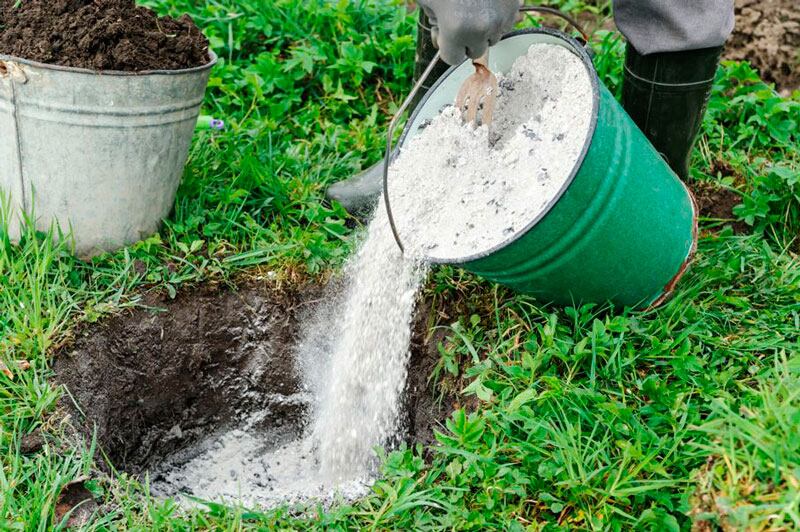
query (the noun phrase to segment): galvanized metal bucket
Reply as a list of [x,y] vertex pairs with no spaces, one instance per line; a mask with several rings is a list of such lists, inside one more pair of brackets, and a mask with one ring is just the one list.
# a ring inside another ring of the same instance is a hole
[[0,55],[0,190],[12,206],[8,230],[12,239],[19,239],[22,215],[35,216],[36,229],[48,231],[54,222],[66,233],[71,232],[75,252],[84,257],[123,247],[153,234],[171,210],[186,160],[211,69],[216,62],[214,54],[208,64],[196,68],[173,71],[121,72],[89,70],[51,65]]
[[[458,264],[474,273],[545,301],[566,304],[609,301],[621,305],[644,307],[656,305],[665,300],[687,267],[695,250],[697,235],[696,209],[690,193],[598,78],[589,55],[580,43],[563,33],[552,29],[541,28],[517,31],[508,35],[490,50],[490,70],[506,73],[515,61],[535,43],[548,43],[565,47],[581,59],[590,74],[593,87],[593,119],[583,149],[568,180],[543,213],[495,248],[470,256],[432,262]],[[471,62],[466,62],[446,72],[429,91],[414,111],[399,142],[400,147],[416,134],[425,121],[437,115],[444,106],[452,105],[461,83],[474,71]],[[384,199],[391,214],[391,199],[384,188]]]

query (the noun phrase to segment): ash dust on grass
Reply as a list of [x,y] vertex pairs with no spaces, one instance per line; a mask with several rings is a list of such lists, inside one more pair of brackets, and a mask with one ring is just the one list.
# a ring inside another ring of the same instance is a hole
[[[353,499],[369,489],[365,483],[349,483],[335,489],[320,476],[315,450],[306,434],[307,419],[314,404],[295,359],[299,323],[322,303],[323,289],[315,285],[279,291],[251,284],[236,291],[202,288],[171,300],[160,296],[146,296],[144,307],[84,328],[55,359],[56,381],[67,389],[61,404],[88,439],[96,429],[98,444],[115,468],[143,477],[149,475],[153,495],[176,497],[187,504],[192,504],[185,496],[265,508],[312,499],[332,500],[336,494]],[[430,443],[432,431],[449,413],[434,400],[427,378],[439,355],[424,339],[422,320],[418,318],[413,341],[409,379],[402,401],[402,440]]]

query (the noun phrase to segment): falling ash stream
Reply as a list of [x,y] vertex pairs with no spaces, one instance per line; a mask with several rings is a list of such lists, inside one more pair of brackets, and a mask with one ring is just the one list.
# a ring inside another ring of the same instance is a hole
[[335,304],[327,306],[313,322],[300,346],[305,365],[324,363],[324,370],[307,368],[318,403],[310,429],[316,447],[322,475],[333,483],[365,478],[373,472],[376,465],[375,447],[384,445],[397,431],[401,395],[406,381],[412,318],[418,291],[427,271],[423,263],[403,255],[393,237],[386,212],[381,201],[359,250],[346,267],[343,292]]

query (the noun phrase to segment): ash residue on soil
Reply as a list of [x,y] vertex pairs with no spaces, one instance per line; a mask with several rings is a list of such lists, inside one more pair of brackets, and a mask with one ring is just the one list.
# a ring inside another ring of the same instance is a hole
[[[304,470],[314,457],[303,434],[312,400],[304,386],[294,357],[299,323],[319,303],[324,291],[314,286],[277,292],[259,284],[233,291],[204,288],[180,295],[174,300],[149,295],[145,302],[148,308],[139,308],[82,329],[70,346],[57,355],[54,366],[57,382],[65,385],[80,407],[80,412],[66,393],[61,403],[88,439],[96,426],[98,443],[115,467],[138,475],[149,471],[156,495],[230,493],[242,487],[242,500],[257,505],[296,501],[304,486],[297,471]],[[426,340],[426,310],[420,312],[416,324],[408,382],[404,398],[405,440],[431,444],[433,432],[450,412],[434,400],[428,378],[439,357],[434,343]],[[207,473],[199,478],[193,465],[202,462]],[[257,492],[273,498],[248,497]]]
[[17,7],[17,0],[0,0],[0,54],[10,55],[44,63],[98,70],[133,71],[158,70],[175,70],[201,66],[209,62],[208,41],[187,14],[179,18],[159,17],[150,9],[136,6],[134,0],[25,0]]
[[727,45],[726,58],[736,60],[746,60],[759,70],[763,79],[776,83],[777,88],[787,94],[795,89],[800,89],[800,9],[796,0],[736,0],[736,27]]

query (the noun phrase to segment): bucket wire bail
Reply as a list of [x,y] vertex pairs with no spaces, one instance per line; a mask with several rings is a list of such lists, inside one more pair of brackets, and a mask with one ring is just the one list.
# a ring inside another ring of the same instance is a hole
[[[389,167],[392,159],[393,139],[395,130],[400,120],[423,85],[427,80],[436,65],[441,59],[441,52],[437,52],[392,119],[388,128],[385,155],[383,161],[383,198],[392,233],[401,253],[405,252],[392,212],[388,191]],[[582,25],[573,18],[557,9],[543,6],[522,6],[519,13],[536,12],[553,15],[564,20],[579,32],[587,48],[589,45],[589,37]]]
[[396,242],[403,253],[404,247],[399,236],[391,208],[388,191],[388,186],[389,166],[391,162],[392,148],[392,143],[396,126],[414,98],[428,78],[436,65],[441,58],[441,54],[438,50],[437,52],[397,112],[392,119],[388,128],[385,155],[383,162],[383,197],[391,229]]

